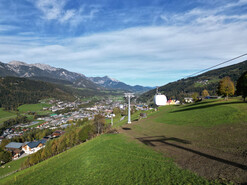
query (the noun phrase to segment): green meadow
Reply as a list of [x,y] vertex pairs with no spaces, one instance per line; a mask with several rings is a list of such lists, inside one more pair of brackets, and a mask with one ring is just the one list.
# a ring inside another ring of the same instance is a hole
[[[194,104],[178,105],[159,107],[158,111],[147,111],[148,118],[144,119],[140,119],[140,111],[135,112],[132,116],[132,125],[127,125],[127,116],[120,122],[121,115],[114,118],[114,128],[124,127],[127,128],[123,134],[104,134],[84,143],[74,147],[60,154],[29,168],[13,174],[0,180],[0,184],[217,184],[217,181],[209,181],[187,170],[179,168],[175,163],[170,155],[167,155],[167,150],[158,146],[157,149],[149,147],[142,143],[138,142],[136,138],[145,137],[158,137],[171,138],[170,143],[173,144],[180,141],[188,141],[187,146],[198,149],[202,149],[209,154],[217,149],[219,152],[241,157],[247,150],[246,130],[247,116],[247,104],[236,98],[227,101],[223,100],[207,100]],[[229,177],[238,182],[238,179],[243,177]],[[195,172],[198,164],[194,161]],[[181,155],[186,154],[186,151],[181,151]],[[10,172],[0,172],[0,174],[5,174]]]
[[27,169],[16,173],[0,180],[1,184],[66,184],[125,184],[211,184],[206,180],[186,170],[183,170],[177,167],[172,160],[168,158],[164,158],[162,154],[157,153],[145,146],[130,140],[125,136],[121,134],[105,134],[80,145]]
[[4,109],[2,108],[0,108],[0,124],[9,119],[17,117],[16,116],[16,114],[12,112],[2,110]]
[[50,111],[43,111],[43,108],[46,107],[51,107],[52,105],[44,103],[41,103],[37,104],[26,104],[22,105],[17,109],[22,113],[30,111],[33,112],[37,112],[39,114],[43,114],[50,113]]
[[156,122],[161,123],[171,124],[178,125],[184,125],[199,126],[210,127],[222,124],[231,124],[236,123],[247,122],[247,108],[246,103],[234,98],[227,101],[223,100],[206,100],[198,103],[179,106],[169,106],[161,107],[155,119]]
[[24,161],[27,158],[25,157],[22,158],[17,160],[14,160],[6,164],[1,166],[0,171],[0,178],[2,178],[7,175],[15,172],[16,171],[21,169],[21,166]]

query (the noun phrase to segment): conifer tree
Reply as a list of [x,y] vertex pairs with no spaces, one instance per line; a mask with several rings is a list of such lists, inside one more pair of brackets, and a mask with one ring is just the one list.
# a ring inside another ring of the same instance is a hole
[[237,95],[242,95],[242,96],[245,102],[245,99],[247,95],[247,71],[243,73],[237,81],[237,87],[236,85],[237,91]]

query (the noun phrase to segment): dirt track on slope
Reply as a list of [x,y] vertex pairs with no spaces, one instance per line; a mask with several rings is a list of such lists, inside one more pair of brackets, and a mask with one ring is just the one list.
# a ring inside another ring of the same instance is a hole
[[135,122],[129,125],[125,125],[118,131],[125,134],[131,138],[148,146],[157,151],[162,152],[164,156],[172,158],[176,163],[180,167],[191,171],[210,180],[219,180],[225,182],[233,182],[236,184],[247,184],[247,133],[246,124],[240,124],[232,126],[228,125],[219,126],[212,128],[191,127],[185,126],[179,126],[157,123],[152,123],[145,121],[138,121],[140,122]]

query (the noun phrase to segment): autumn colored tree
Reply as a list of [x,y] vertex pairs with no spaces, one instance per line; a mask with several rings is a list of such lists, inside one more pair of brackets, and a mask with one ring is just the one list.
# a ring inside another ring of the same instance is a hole
[[93,126],[91,124],[87,124],[89,125],[86,125],[82,128],[79,130],[78,135],[79,138],[81,142],[83,142],[90,138],[93,132]]
[[235,91],[235,89],[234,84],[230,78],[231,77],[226,76],[228,77],[225,77],[220,81],[219,86],[218,92],[220,95],[224,95],[226,100],[228,99],[228,96],[230,96],[234,95]]
[[63,135],[59,138],[58,137],[59,143],[58,141],[57,152],[60,153],[66,150],[67,146],[66,148],[66,137],[67,136]]
[[97,131],[97,134],[99,134],[103,132],[105,127],[106,122],[105,121],[105,117],[103,115],[99,114],[97,115],[95,115],[94,122],[93,122]]
[[202,97],[204,97],[204,98],[208,96],[209,96],[209,94],[207,90],[205,88],[202,92]]
[[237,81],[237,86],[236,84],[237,91],[237,95],[242,95],[242,96],[245,102],[245,99],[247,95],[247,71],[243,73]]
[[195,91],[192,95],[193,101],[196,102],[198,100],[199,94],[196,92]]
[[0,145],[0,148],[4,149],[5,146],[9,143],[10,143],[10,140],[6,139],[3,139]]
[[117,115],[121,113],[121,110],[117,107],[116,106],[113,110],[113,112],[116,116]]

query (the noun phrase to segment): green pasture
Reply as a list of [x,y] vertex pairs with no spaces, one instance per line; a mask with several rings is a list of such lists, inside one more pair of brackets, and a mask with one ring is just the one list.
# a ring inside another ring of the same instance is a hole
[[229,124],[236,123],[247,122],[247,104],[243,102],[236,99],[232,99],[227,101],[223,100],[205,100],[201,102],[193,104],[176,106],[168,106],[160,107],[155,120],[156,122],[169,124],[182,125],[187,125],[200,126],[209,127],[222,124]]
[[247,121],[247,104],[237,98],[233,98],[227,101],[222,99],[218,100],[205,100],[199,103],[184,105],[176,105],[160,107],[158,111],[148,115],[148,118],[139,121],[132,125],[128,125],[132,128],[127,133],[135,138],[139,137],[156,136],[163,136],[169,138],[177,138],[188,141],[194,146],[205,149],[205,148],[229,153],[233,155],[238,155],[245,156],[247,149],[247,131],[246,127]]
[[3,123],[3,122],[9,120],[7,119],[15,118],[16,117],[16,113],[8,111],[4,111],[3,108],[0,108],[0,124]]
[[26,158],[27,157],[23,157],[23,158],[16,160],[14,160],[8,163],[1,166],[0,169],[0,179],[9,174],[13,173],[21,168],[21,164],[23,163]]
[[38,104],[27,104],[21,105],[18,109],[21,113],[28,112],[28,111],[33,112],[37,112],[39,114],[47,114],[51,112],[52,111],[43,111],[43,108],[46,107],[50,107],[53,105],[40,103]]
[[206,180],[188,171],[178,168],[171,159],[165,158],[159,153],[155,152],[144,145],[129,140],[126,136],[119,134],[105,134],[80,145],[27,169],[18,172],[0,180],[0,184],[29,184],[27,185],[36,184],[105,184],[149,184],[211,184]]
[[[128,120],[128,116],[124,116],[126,117],[124,119],[120,121],[121,116],[122,117],[121,115],[116,115],[118,116],[114,117],[114,121],[113,128],[118,128],[116,127],[123,126],[125,124],[127,124]],[[147,113],[147,116],[150,116],[154,114],[155,112],[151,110],[149,111],[136,111],[135,113],[131,114],[131,121],[134,122],[139,120],[140,118],[140,113]],[[109,119],[108,118],[107,123],[111,123],[111,120]]]

